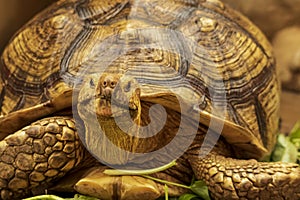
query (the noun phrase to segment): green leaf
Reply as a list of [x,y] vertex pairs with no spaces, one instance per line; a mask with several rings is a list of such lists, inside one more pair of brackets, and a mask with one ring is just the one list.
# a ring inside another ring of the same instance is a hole
[[291,139],[300,139],[300,121],[298,121],[293,127],[289,135]]
[[190,187],[192,191],[200,197],[205,200],[210,200],[210,198],[208,188],[205,182],[200,180],[199,181],[195,181],[191,186],[192,187]]
[[279,134],[278,137],[277,142],[275,146],[274,150],[272,154],[271,160],[273,161],[292,162],[294,163],[297,162],[297,149],[295,145],[290,141],[290,137],[288,137],[282,134]]
[[184,194],[180,196],[178,200],[201,200],[201,198],[195,194]]
[[36,196],[24,199],[25,200],[64,200],[63,198],[53,195],[38,195],[40,196]]
[[300,149],[300,121],[298,121],[294,126],[291,131],[289,135],[291,141],[298,149],[299,151]]
[[167,164],[160,167],[155,168],[151,169],[143,170],[126,170],[108,169],[104,170],[104,172],[103,173],[107,175],[147,175],[162,171],[163,171],[172,167],[176,165],[176,160],[173,160],[173,161]]
[[168,200],[169,199],[168,192],[168,187],[166,183],[164,187],[165,195],[165,200]]

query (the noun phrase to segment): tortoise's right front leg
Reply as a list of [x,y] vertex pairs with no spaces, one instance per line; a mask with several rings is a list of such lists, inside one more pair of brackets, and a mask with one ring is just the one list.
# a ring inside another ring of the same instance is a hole
[[50,183],[58,179],[77,166],[83,160],[85,151],[76,132],[74,121],[69,117],[52,117],[50,118],[42,119],[10,135],[0,142],[0,183],[1,199],[11,199],[23,197],[31,193],[40,193],[50,185]]

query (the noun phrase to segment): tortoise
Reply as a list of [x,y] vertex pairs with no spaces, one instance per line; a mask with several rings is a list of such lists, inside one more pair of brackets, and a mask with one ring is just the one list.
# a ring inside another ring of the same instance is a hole
[[[274,145],[279,127],[279,106],[280,86],[276,75],[275,62],[270,45],[259,29],[243,16],[218,0],[169,0],[163,1],[135,0],[61,0],[55,2],[28,22],[13,38],[7,46],[2,55],[0,87],[0,131],[1,135],[0,150],[0,186],[2,199],[18,199],[29,195],[43,193],[46,189],[63,190],[73,186],[77,191],[105,199],[154,199],[164,194],[163,184],[134,175],[111,176],[104,173],[106,169],[113,168],[135,170],[157,168],[176,159],[176,165],[162,171],[156,172],[151,176],[178,183],[189,184],[194,177],[205,181],[213,199],[299,199],[300,170],[297,164],[278,162],[274,163],[260,162],[262,158],[270,153]],[[169,195],[178,195],[186,191],[171,185]]]

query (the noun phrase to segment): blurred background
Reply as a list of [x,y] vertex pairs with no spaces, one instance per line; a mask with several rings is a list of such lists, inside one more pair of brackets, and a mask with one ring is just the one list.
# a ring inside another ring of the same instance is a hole
[[38,12],[55,0],[0,0],[0,52],[2,52],[9,39],[13,36],[13,34],[33,16]]
[[[228,3],[230,6],[243,13],[261,29],[272,43],[277,62],[279,76],[282,82],[283,89],[282,102],[282,118],[283,122],[282,127],[282,132],[288,132],[296,121],[300,119],[300,0],[223,0],[223,2]],[[0,0],[0,52],[2,52],[5,46],[16,31],[21,27],[33,16],[38,12],[54,1],[55,0]]]

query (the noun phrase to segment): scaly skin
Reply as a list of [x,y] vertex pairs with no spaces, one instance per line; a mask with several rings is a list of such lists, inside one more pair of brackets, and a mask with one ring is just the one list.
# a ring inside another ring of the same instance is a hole
[[247,160],[232,158],[233,152],[227,151],[229,146],[226,142],[219,141],[212,151],[202,158],[198,155],[204,155],[200,152],[198,147],[192,148],[189,152],[189,161],[197,178],[201,180],[205,180],[209,188],[211,196],[215,199],[259,199],[263,200],[268,199],[274,199],[278,200],[287,199],[295,200],[300,198],[300,170],[298,165],[293,163],[271,162],[259,162],[253,159]]
[[36,122],[10,135],[0,142],[0,169],[1,199],[13,199],[23,197],[31,192],[36,193],[40,193],[55,181],[77,166],[83,159],[85,152],[78,137],[73,120],[69,117],[54,117],[52,118],[46,118]]

